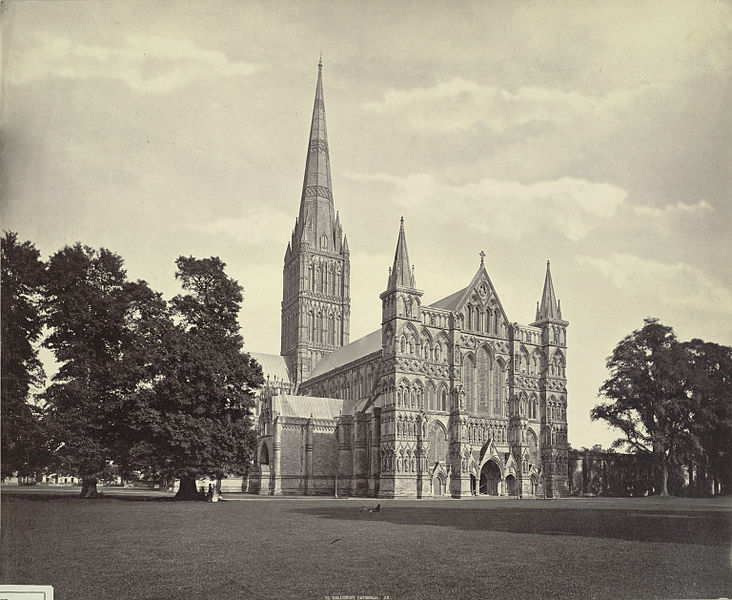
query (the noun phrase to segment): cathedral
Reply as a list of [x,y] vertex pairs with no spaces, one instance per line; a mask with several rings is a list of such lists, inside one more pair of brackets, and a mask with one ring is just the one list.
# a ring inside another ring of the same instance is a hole
[[377,330],[352,342],[349,338],[350,308],[350,251],[333,199],[320,62],[298,217],[284,256],[280,355],[250,353],[262,365],[266,382],[259,399],[258,440],[253,490],[261,494],[297,494],[377,497],[381,498],[483,495],[527,497],[556,497],[568,494],[567,438],[566,327],[554,289],[549,264],[534,321],[526,326],[510,321],[482,261],[466,287],[432,304],[424,304],[408,253],[404,219],[399,225],[395,254],[381,299],[382,321]]

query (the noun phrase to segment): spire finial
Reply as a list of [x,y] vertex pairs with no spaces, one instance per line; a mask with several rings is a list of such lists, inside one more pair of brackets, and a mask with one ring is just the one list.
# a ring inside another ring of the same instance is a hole
[[404,218],[402,215],[400,218],[400,227],[403,228],[404,222]]
[[481,251],[479,254],[481,260],[480,262],[481,266],[484,266],[484,262],[485,252],[481,250]]
[[321,50],[319,54],[319,59],[318,66],[319,70],[322,70],[323,62],[323,54]]

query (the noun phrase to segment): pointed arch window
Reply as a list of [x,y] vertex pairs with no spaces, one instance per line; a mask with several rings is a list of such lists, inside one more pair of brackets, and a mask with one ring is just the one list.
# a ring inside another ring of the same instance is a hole
[[447,394],[445,389],[444,388],[441,390],[440,397],[440,407],[441,411],[446,412],[447,410],[447,399],[446,401]]
[[470,354],[464,360],[463,371],[463,386],[465,397],[466,408],[468,412],[474,412],[475,380],[475,360]]
[[427,410],[435,410],[435,389],[433,385],[429,384],[427,388]]
[[493,384],[492,388],[494,402],[493,407],[493,415],[501,415],[503,400],[502,394],[503,388],[503,366],[501,360],[496,360],[493,369]]
[[477,398],[477,404],[480,410],[484,412],[488,412],[490,408],[490,395],[491,357],[489,352],[485,347],[481,347],[478,351],[476,359]]

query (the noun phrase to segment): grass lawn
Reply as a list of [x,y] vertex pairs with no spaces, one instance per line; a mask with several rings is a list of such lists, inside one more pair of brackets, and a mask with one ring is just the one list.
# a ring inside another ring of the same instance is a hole
[[80,500],[70,495],[2,493],[2,583],[53,584],[57,599],[122,598],[323,598],[327,595],[389,595],[391,599],[432,598],[714,598],[732,594],[730,555],[732,504],[726,500],[656,499],[575,499],[548,501],[485,499],[407,501],[381,501],[382,511],[376,515],[360,512],[361,505],[376,506],[376,499],[250,499],[217,503],[179,503],[158,497],[108,496],[99,500]]

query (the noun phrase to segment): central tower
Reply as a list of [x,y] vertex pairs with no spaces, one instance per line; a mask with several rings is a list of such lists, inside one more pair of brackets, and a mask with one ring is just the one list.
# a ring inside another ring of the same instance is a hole
[[284,258],[281,333],[281,354],[286,360],[291,378],[297,387],[308,376],[322,357],[349,342],[350,304],[350,264],[347,240],[343,233],[338,214],[334,208],[322,82],[322,60],[318,65],[318,74],[299,212]]

